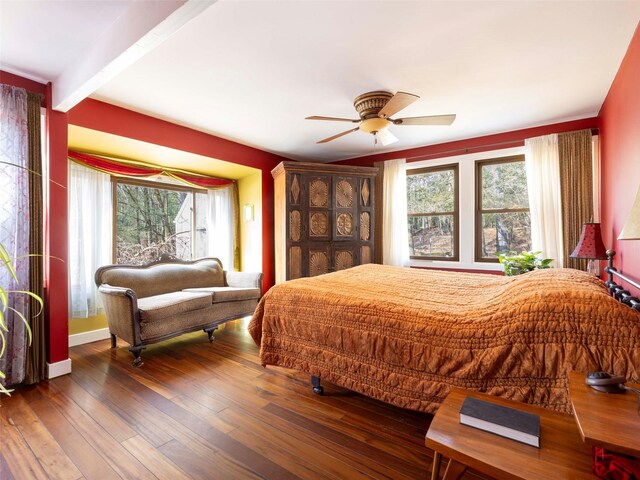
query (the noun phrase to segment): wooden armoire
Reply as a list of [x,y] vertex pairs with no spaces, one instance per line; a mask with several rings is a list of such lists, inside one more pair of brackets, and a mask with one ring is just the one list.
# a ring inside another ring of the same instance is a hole
[[374,261],[374,200],[375,180],[378,172],[378,168],[307,163],[284,161],[271,171],[274,178],[276,283],[298,278],[323,274]]

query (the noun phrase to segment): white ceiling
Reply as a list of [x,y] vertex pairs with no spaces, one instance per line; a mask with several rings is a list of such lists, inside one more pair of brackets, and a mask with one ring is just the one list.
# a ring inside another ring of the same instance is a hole
[[85,55],[98,40],[104,31],[132,4],[134,0],[92,1],[79,1],[75,0],[63,1],[16,1],[0,0],[0,65],[3,69],[40,82],[48,82],[57,78],[76,61],[79,56]]
[[[91,97],[296,159],[327,161],[442,142],[597,115],[640,18],[640,2],[602,1],[405,2],[397,1],[218,1],[191,20],[150,52],[105,83]],[[316,145],[315,141],[351,128],[349,123],[306,121],[308,114],[357,118],[352,102],[358,94],[377,89],[411,92],[422,98],[395,117],[457,113],[456,123],[448,127],[391,126],[399,141],[388,148],[374,147],[372,136],[359,131],[327,144]],[[87,48],[80,40],[69,42],[67,29],[56,26],[53,33],[40,32],[33,40],[26,29],[21,49],[6,43],[0,51],[0,68],[27,71],[47,78],[71,55],[81,55]],[[76,7],[84,2],[53,2],[44,2],[52,17],[74,16],[74,23],[100,25],[117,10],[118,2],[90,1],[91,9]],[[20,9],[3,0],[2,41],[12,13]],[[39,48],[46,52],[47,62],[41,73],[33,52]],[[88,10],[83,18],[76,18],[80,11]]]

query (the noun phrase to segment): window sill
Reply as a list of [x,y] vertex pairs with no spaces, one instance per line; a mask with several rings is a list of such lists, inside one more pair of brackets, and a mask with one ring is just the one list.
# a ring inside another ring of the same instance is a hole
[[502,272],[503,270],[502,266],[498,263],[486,262],[487,263],[475,262],[471,263],[455,261],[445,261],[423,260],[412,259],[410,262],[410,267],[423,268],[430,268],[446,270],[447,269],[460,270]]

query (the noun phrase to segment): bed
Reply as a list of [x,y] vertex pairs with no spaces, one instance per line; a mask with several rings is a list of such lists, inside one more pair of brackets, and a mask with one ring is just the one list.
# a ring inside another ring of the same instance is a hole
[[261,300],[249,325],[249,332],[259,348],[262,365],[275,365],[300,370],[313,376],[399,407],[433,413],[453,387],[471,389],[569,413],[568,374],[571,370],[583,371],[602,370],[624,375],[634,382],[640,381],[640,313],[611,298],[603,282],[584,272],[571,269],[539,270],[515,277],[412,269],[370,264],[311,278],[303,278],[276,285]]

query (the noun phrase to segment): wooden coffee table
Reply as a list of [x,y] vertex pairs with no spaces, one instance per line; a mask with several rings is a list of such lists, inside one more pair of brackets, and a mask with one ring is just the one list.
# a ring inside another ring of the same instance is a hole
[[[591,449],[582,441],[573,416],[556,412],[525,404],[460,389],[454,389],[444,401],[435,416],[426,435],[425,445],[435,451],[431,480],[438,480],[442,455],[450,458],[443,479],[459,479],[468,467],[497,479],[529,479],[533,480],[546,479],[594,479],[591,466]],[[459,420],[459,411],[464,399],[469,396],[540,415],[541,426],[540,449],[461,424]]]

